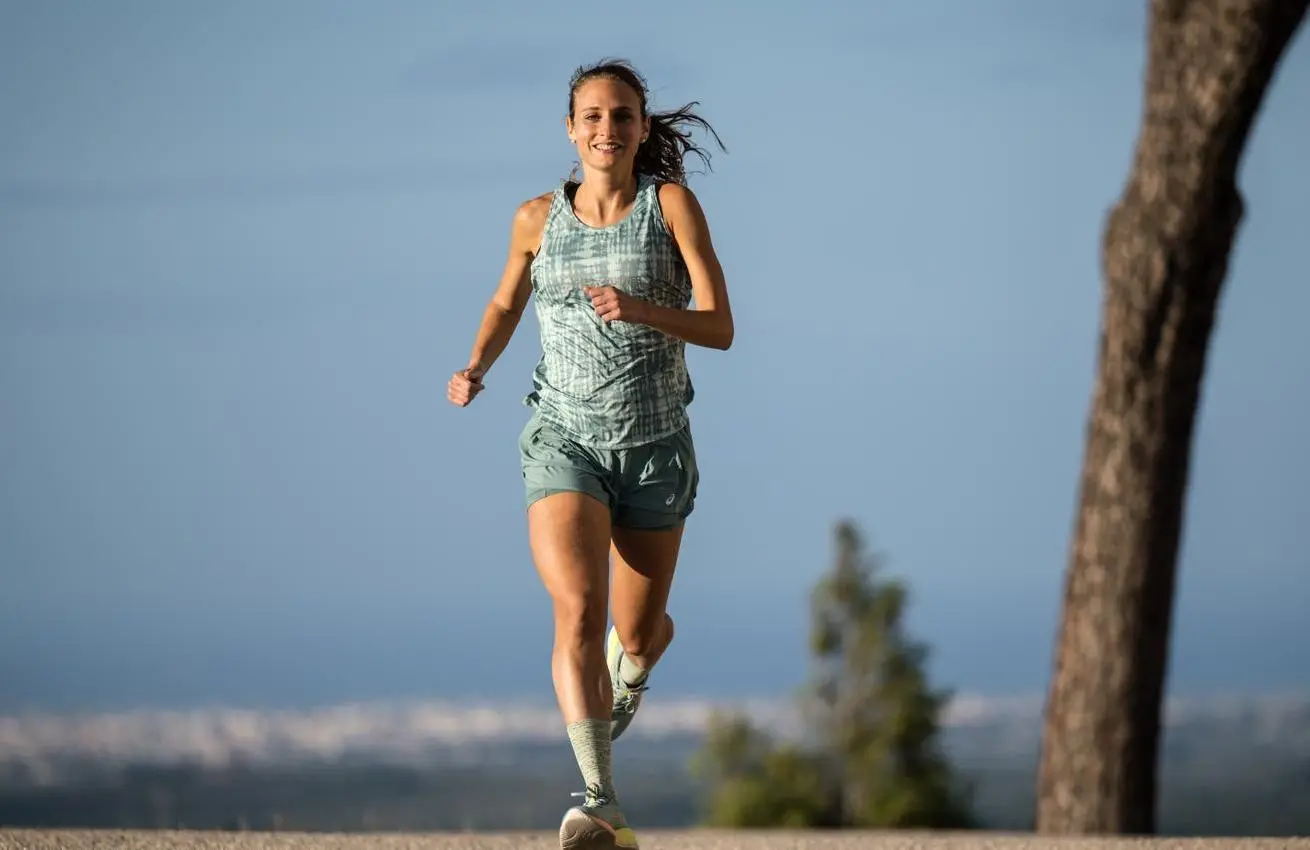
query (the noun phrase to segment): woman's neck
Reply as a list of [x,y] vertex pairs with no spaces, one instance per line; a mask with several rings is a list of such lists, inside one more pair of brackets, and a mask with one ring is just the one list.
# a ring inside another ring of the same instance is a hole
[[581,217],[593,221],[605,223],[615,220],[634,202],[638,183],[637,174],[630,172],[625,175],[603,173],[586,175],[574,193],[573,202],[575,209]]

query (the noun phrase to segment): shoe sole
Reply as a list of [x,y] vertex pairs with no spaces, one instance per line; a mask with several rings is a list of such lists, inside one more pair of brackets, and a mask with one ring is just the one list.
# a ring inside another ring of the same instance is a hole
[[619,844],[617,835],[607,825],[578,811],[571,811],[565,817],[561,825],[559,834],[561,850],[639,850],[637,843]]

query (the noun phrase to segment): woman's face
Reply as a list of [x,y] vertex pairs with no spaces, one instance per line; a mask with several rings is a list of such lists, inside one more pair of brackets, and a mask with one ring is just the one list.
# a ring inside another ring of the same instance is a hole
[[647,134],[649,121],[641,115],[641,102],[638,93],[622,81],[601,77],[586,81],[574,92],[574,111],[568,122],[569,137],[576,145],[581,163],[587,168],[604,172],[631,169],[638,147]]

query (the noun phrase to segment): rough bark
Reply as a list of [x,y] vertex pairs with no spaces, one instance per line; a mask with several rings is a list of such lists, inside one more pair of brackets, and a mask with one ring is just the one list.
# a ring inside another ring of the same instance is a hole
[[1310,0],[1152,0],[1150,15],[1144,111],[1132,168],[1122,194],[1107,218],[1102,245],[1103,298],[1097,373],[1088,423],[1077,514],[1069,557],[1053,678],[1047,700],[1037,792],[1036,830],[1050,834],[1149,834],[1155,831],[1158,744],[1175,585],[1175,565],[1184,512],[1193,430],[1212,328],[1232,246],[1244,210],[1236,176],[1250,130],[1284,50],[1305,15]]

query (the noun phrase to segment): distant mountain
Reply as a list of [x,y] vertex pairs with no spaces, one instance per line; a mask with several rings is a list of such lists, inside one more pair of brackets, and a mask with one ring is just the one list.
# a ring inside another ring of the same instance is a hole
[[[580,782],[554,707],[548,704],[486,705],[430,702],[340,705],[309,711],[258,712],[223,708],[187,712],[147,711],[79,716],[36,714],[0,718],[0,825],[47,827],[270,829],[317,831],[552,828]],[[1161,768],[1160,831],[1171,834],[1285,835],[1310,833],[1310,696],[1179,699],[1169,704]],[[688,766],[712,710],[738,709],[783,737],[797,732],[796,716],[786,701],[762,699],[734,703],[651,700],[615,750],[615,760],[631,818],[647,827],[683,827],[696,823],[703,810],[703,790]],[[958,772],[973,785],[974,810],[988,829],[1031,829],[1041,718],[1041,699],[960,697],[945,712],[942,741]]]
[[[56,785],[93,772],[113,771],[126,765],[191,765],[213,768],[333,763],[387,764],[420,767],[519,763],[536,748],[551,752],[565,740],[556,709],[550,703],[476,704],[433,700],[401,703],[358,703],[301,711],[256,711],[222,708],[185,711],[141,711],[82,715],[31,714],[0,717],[0,785]],[[1310,695],[1277,695],[1174,699],[1167,704],[1165,741],[1174,758],[1214,758],[1230,750],[1276,749],[1284,756],[1300,754],[1310,759]],[[943,716],[943,739],[949,754],[960,762],[983,762],[1035,753],[1040,739],[1042,700],[1031,696],[1004,698],[961,696],[952,701]],[[679,758],[694,749],[713,711],[738,710],[782,737],[794,736],[799,726],[791,703],[773,697],[733,702],[706,700],[648,701],[624,741],[625,753],[643,751],[642,758]]]

